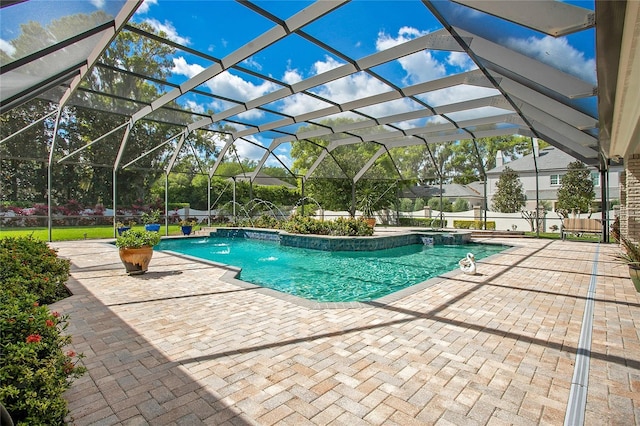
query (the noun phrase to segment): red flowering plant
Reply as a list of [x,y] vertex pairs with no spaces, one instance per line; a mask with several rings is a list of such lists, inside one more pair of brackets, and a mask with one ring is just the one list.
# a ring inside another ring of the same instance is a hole
[[9,412],[15,423],[36,424],[63,424],[67,411],[66,401],[62,396],[74,378],[79,377],[86,369],[76,364],[82,356],[64,349],[70,342],[70,336],[64,334],[68,320],[67,316],[49,310],[45,303],[52,303],[69,295],[64,284],[68,278],[69,262],[58,258],[56,253],[44,243],[30,238],[0,238],[0,339],[0,402]]
[[67,316],[50,311],[47,306],[40,306],[33,295],[28,295],[21,298],[3,298],[0,308],[0,330],[2,355],[0,359],[0,400],[11,415],[15,423],[19,422],[43,424],[63,424],[68,411],[66,401],[62,396],[73,380],[85,372],[85,368],[77,364],[83,356],[65,348],[70,342],[70,336],[61,333],[67,328]]

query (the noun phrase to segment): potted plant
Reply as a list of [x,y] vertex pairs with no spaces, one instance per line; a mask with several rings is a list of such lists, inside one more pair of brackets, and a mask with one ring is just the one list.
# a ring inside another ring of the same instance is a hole
[[185,235],[190,235],[194,226],[197,224],[197,221],[193,220],[184,219],[180,221],[181,230],[184,236]]
[[376,223],[376,220],[374,216],[375,209],[375,205],[377,201],[377,197],[373,190],[369,189],[363,190],[358,199],[357,207],[362,213],[363,217],[370,227],[374,227]]
[[136,223],[136,222],[132,220],[125,224],[122,222],[118,221],[116,224],[118,235],[122,235],[122,233],[126,231],[131,229]]
[[623,251],[616,255],[615,257],[628,265],[630,277],[635,287],[637,292],[640,292],[640,245],[629,240],[620,234],[619,238]]
[[141,216],[141,220],[145,226],[145,230],[158,232],[160,228],[160,221],[161,211],[158,209],[153,209],[148,212],[143,212]]
[[148,269],[149,264],[153,254],[153,246],[157,245],[160,241],[160,236],[157,232],[138,229],[131,229],[124,232],[116,238],[116,245],[119,249],[120,258],[125,267],[126,271],[130,275],[144,274]]

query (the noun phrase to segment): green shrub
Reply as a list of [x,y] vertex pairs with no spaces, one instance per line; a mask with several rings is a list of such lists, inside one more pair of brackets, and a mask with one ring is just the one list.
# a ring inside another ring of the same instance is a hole
[[143,212],[141,216],[141,220],[143,224],[155,224],[160,223],[161,216],[162,214],[161,210],[157,209],[152,209],[147,212]]
[[232,227],[249,227],[262,228],[281,229],[287,232],[297,234],[329,235],[336,236],[369,236],[373,235],[373,230],[363,218],[338,218],[333,221],[318,220],[310,216],[304,216],[295,214],[285,221],[279,221],[271,216],[264,215],[257,219],[250,221],[247,219],[240,220],[235,223],[226,225]]
[[442,221],[437,218],[399,218],[399,226],[416,227],[428,227],[441,228],[447,226],[447,220]]
[[340,217],[332,222],[328,222],[330,230],[328,234],[336,236],[372,236],[374,231],[363,218],[354,219],[352,218],[344,218]]
[[[440,211],[441,208],[440,203],[440,198],[438,197],[433,197],[428,200],[428,206],[433,210]],[[451,200],[445,197],[443,197],[442,202],[442,211],[445,212],[451,212],[452,210],[452,204]]]
[[119,248],[140,248],[146,246],[155,246],[160,242],[161,238],[158,232],[139,229],[130,229],[118,236],[116,240],[116,246]]
[[453,223],[453,227],[457,229],[469,229],[473,226],[473,221],[467,220],[454,220]]
[[[484,221],[478,220],[454,220],[453,227],[459,229],[476,229],[480,230],[483,229]],[[496,230],[496,225],[495,221],[486,221],[486,230]]]
[[253,221],[253,226],[259,228],[266,228],[277,229],[281,228],[281,221],[272,216],[267,214],[264,214],[259,217]]
[[414,211],[414,202],[412,199],[408,198],[401,198],[400,201],[399,210],[403,212],[410,212]]
[[461,212],[468,211],[469,209],[469,203],[465,200],[461,198],[457,198],[459,199],[456,199],[452,206],[452,211],[455,212]]
[[64,418],[68,414],[67,403],[63,396],[63,392],[68,389],[73,379],[85,373],[85,368],[76,364],[81,357],[72,351],[64,352],[63,348],[70,342],[70,337],[60,334],[67,327],[67,316],[62,316],[55,312],[51,313],[46,306],[40,306],[33,295],[24,295],[20,297],[3,297],[0,306],[0,333],[2,345],[2,356],[0,356],[0,400],[12,417],[14,423],[37,425],[64,424]]
[[12,237],[0,239],[0,286],[3,295],[7,297],[11,296],[18,297],[27,293],[34,294],[38,303],[47,304],[63,299],[69,295],[65,286],[69,273],[69,261],[58,257],[56,251],[50,248],[46,242],[36,239],[30,237]]
[[288,220],[283,223],[282,229],[288,232],[298,234],[330,235],[335,236],[368,236],[373,235],[373,230],[363,218],[353,219],[355,218],[338,218],[334,221],[323,221],[315,219],[311,217],[294,215]]
[[328,222],[321,221],[308,216],[293,215],[291,218],[283,223],[282,229],[290,233],[303,234],[328,235],[330,231]]

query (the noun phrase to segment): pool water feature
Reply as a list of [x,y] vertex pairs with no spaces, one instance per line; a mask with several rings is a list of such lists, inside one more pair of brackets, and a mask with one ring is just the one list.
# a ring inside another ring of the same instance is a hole
[[161,251],[165,250],[241,268],[238,279],[317,302],[340,302],[371,301],[456,269],[461,258],[471,251],[478,260],[505,250],[506,246],[481,244],[441,245],[412,244],[383,250],[365,251],[326,251],[284,246],[275,240],[262,239],[205,237],[205,238],[165,239],[155,248]]

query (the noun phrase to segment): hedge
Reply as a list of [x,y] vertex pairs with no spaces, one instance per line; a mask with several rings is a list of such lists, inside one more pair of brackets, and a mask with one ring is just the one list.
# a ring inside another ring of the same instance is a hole
[[442,228],[447,226],[447,220],[444,220],[444,222],[437,218],[399,218],[399,225],[402,226],[425,227]]
[[[478,220],[454,220],[453,227],[457,229],[475,229],[479,230],[483,229],[484,225],[484,221]],[[495,221],[486,221],[486,230],[496,230],[496,225]]]

